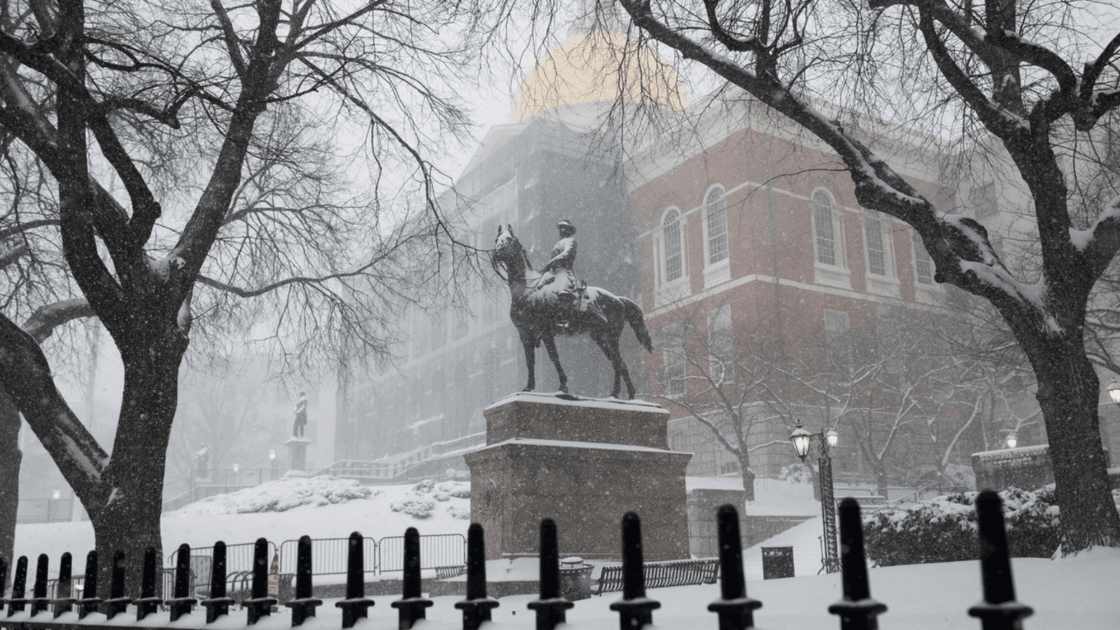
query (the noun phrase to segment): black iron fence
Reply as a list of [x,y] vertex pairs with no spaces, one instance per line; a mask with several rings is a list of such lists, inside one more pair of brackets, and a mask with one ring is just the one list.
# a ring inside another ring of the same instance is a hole
[[[0,616],[0,628],[15,630],[71,630],[80,618],[87,625],[122,629],[143,620],[143,627],[170,630],[184,626],[175,622],[186,615],[199,614],[210,624],[230,615],[231,598],[227,597],[226,545],[217,542],[213,548],[209,596],[201,602],[190,596],[190,549],[184,544],[177,555],[172,599],[156,599],[157,557],[154,548],[145,554],[141,596],[133,601],[124,596],[124,552],[114,554],[109,598],[101,600],[96,583],[98,557],[94,551],[88,555],[82,597],[72,598],[71,557],[63,553],[59,571],[58,597],[47,597],[48,558],[39,555],[31,596],[26,593],[28,561],[25,555],[17,562],[11,598],[0,602],[8,611]],[[985,491],[976,500],[983,602],[969,609],[969,615],[980,618],[983,630],[1015,630],[1033,610],[1016,602],[1000,500],[995,492]],[[876,630],[878,617],[888,607],[871,598],[858,502],[847,498],[838,506],[841,544],[842,596],[828,611],[839,617],[841,630]],[[725,505],[718,510],[721,585],[719,598],[707,607],[718,616],[719,630],[743,630],[753,627],[753,612],[763,604],[746,594],[737,510]],[[609,607],[619,614],[620,628],[628,630],[651,624],[659,602],[647,596],[639,517],[630,512],[622,520],[623,596]],[[538,630],[554,630],[574,604],[560,596],[560,567],[555,523],[547,518],[541,524],[540,561],[540,598],[527,604],[536,614]],[[487,596],[483,531],[477,523],[468,528],[466,598],[454,605],[463,612],[462,630],[477,630],[500,602]],[[410,630],[434,602],[421,596],[422,537],[411,527],[402,539],[403,557],[402,598],[390,604],[399,611],[399,630]],[[334,605],[341,610],[341,628],[352,628],[374,602],[364,596],[365,538],[356,532],[348,539],[346,597]],[[283,604],[291,609],[291,627],[301,626],[323,602],[312,597],[313,542],[306,535],[297,542],[295,598]],[[268,597],[269,544],[262,538],[255,543],[250,598],[243,600],[246,628],[269,616],[278,599]],[[156,616],[161,605],[168,609],[166,625]],[[123,617],[130,606],[135,609],[135,621]],[[6,568],[0,563],[0,584]],[[200,604],[206,613],[192,612]]]

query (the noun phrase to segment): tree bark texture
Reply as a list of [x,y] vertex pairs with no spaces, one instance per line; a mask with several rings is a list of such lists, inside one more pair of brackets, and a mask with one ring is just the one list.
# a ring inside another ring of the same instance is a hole
[[14,562],[14,543],[19,501],[19,478],[22,455],[19,445],[18,436],[21,425],[19,410],[4,389],[0,386],[0,557],[9,568],[7,572],[6,583],[0,583],[0,593],[4,591],[11,579]]

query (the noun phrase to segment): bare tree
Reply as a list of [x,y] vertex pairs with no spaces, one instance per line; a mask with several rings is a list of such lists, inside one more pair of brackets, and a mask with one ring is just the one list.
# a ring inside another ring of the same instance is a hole
[[[137,585],[143,548],[162,548],[159,526],[161,483],[178,392],[178,372],[197,315],[233,315],[224,321],[245,330],[261,317],[250,309],[234,314],[234,296],[266,309],[276,345],[292,345],[294,329],[326,331],[311,348],[341,346],[338,330],[345,327],[357,347],[383,348],[387,334],[361,318],[387,305],[401,273],[415,270],[403,261],[422,252],[448,262],[447,225],[432,203],[433,169],[424,156],[445,133],[463,128],[464,114],[437,86],[452,85],[490,35],[481,18],[503,16],[502,4],[432,2],[403,5],[386,0],[359,3],[349,10],[314,0],[270,0],[229,7],[216,0],[207,5],[27,1],[5,3],[0,22],[0,126],[53,181],[62,258],[58,262],[116,344],[124,364],[125,383],[111,456],[87,431],[56,388],[47,359],[32,338],[8,317],[0,317],[0,380],[89,513],[101,554],[127,549],[130,591]],[[286,178],[294,188],[307,185],[300,152],[309,148],[342,163],[344,156],[338,132],[301,138],[287,122],[325,118],[369,131],[370,181],[377,194],[357,204],[309,200],[324,189],[284,190],[266,178]],[[336,238],[358,222],[370,227],[361,243]],[[335,150],[314,147],[325,138],[333,139]],[[104,183],[110,172],[124,191]],[[271,219],[267,227],[252,222],[263,215]]]
[[[1109,490],[1097,413],[1099,382],[1084,346],[1086,308],[1095,284],[1120,249],[1120,196],[1078,218],[1071,211],[1070,175],[1058,154],[1065,136],[1091,133],[1103,117],[1120,107],[1120,93],[1113,89],[1112,65],[1120,49],[1120,34],[1100,46],[1083,34],[1087,23],[1076,19],[1076,5],[1065,3],[1021,6],[1013,0],[994,1],[981,5],[933,0],[874,0],[870,3],[737,1],[693,3],[686,0],[619,0],[642,34],[693,60],[829,145],[849,172],[859,204],[905,221],[919,233],[936,266],[935,278],[986,299],[1001,314],[1033,367],[1051,448],[1063,529],[1062,551],[1072,553],[1093,545],[1120,546],[1120,519]],[[926,114],[929,119],[973,122],[985,148],[997,145],[1007,154],[1027,192],[1037,234],[1037,278],[1017,275],[993,247],[985,228],[971,218],[942,212],[881,157],[855,124],[865,103],[889,112],[900,101],[942,108]],[[830,116],[811,100],[811,90],[826,83],[830,86],[868,88]]]
[[742,335],[736,340],[728,304],[709,311],[685,308],[686,317],[664,326],[658,331],[664,362],[650,397],[679,410],[688,418],[703,425],[718,444],[736,458],[747,499],[753,502],[755,473],[751,465],[751,452],[776,445],[772,440],[752,444],[751,435],[779,423],[783,430],[793,424],[793,414],[787,401],[774,396],[770,382],[776,370],[765,343],[754,343]]

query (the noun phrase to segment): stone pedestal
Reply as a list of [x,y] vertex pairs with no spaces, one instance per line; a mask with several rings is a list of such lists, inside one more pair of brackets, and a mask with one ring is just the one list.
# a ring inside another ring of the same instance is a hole
[[642,518],[644,556],[648,561],[689,558],[685,469],[692,455],[667,450],[667,412],[659,406],[641,402],[567,400],[548,395],[520,394],[499,401],[485,411],[488,428],[488,446],[465,456],[472,476],[471,518],[486,529],[487,559],[538,555],[540,520],[548,516],[557,522],[560,555],[590,558],[620,558],[620,521],[625,512],[634,511]]
[[306,468],[306,458],[307,448],[310,443],[309,439],[297,437],[292,437],[285,443],[289,450],[289,455],[290,467],[292,471],[304,471]]

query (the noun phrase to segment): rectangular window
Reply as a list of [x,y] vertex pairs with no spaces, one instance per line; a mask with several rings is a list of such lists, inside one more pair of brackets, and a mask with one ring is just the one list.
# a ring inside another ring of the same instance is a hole
[[706,223],[708,243],[708,264],[713,265],[728,258],[726,202],[722,188],[715,188],[708,196],[706,212]]
[[918,284],[927,285],[933,285],[933,262],[929,254],[925,248],[920,236],[914,234],[912,240],[912,244],[914,255],[914,261],[915,279]]
[[685,381],[686,371],[684,343],[684,330],[682,324],[673,324],[663,329],[661,337],[663,357],[663,389],[666,396],[679,396],[685,393]]
[[725,373],[729,377],[735,361],[730,306],[725,305],[709,313],[709,352],[710,376],[717,381],[725,377]]
[[868,267],[866,271],[870,274],[882,276],[887,275],[887,255],[884,242],[882,221],[876,216],[869,215],[864,218],[864,229],[867,253]]
[[814,224],[814,234],[815,238],[817,263],[836,266],[836,237],[834,228],[831,208],[815,205],[813,210]]

